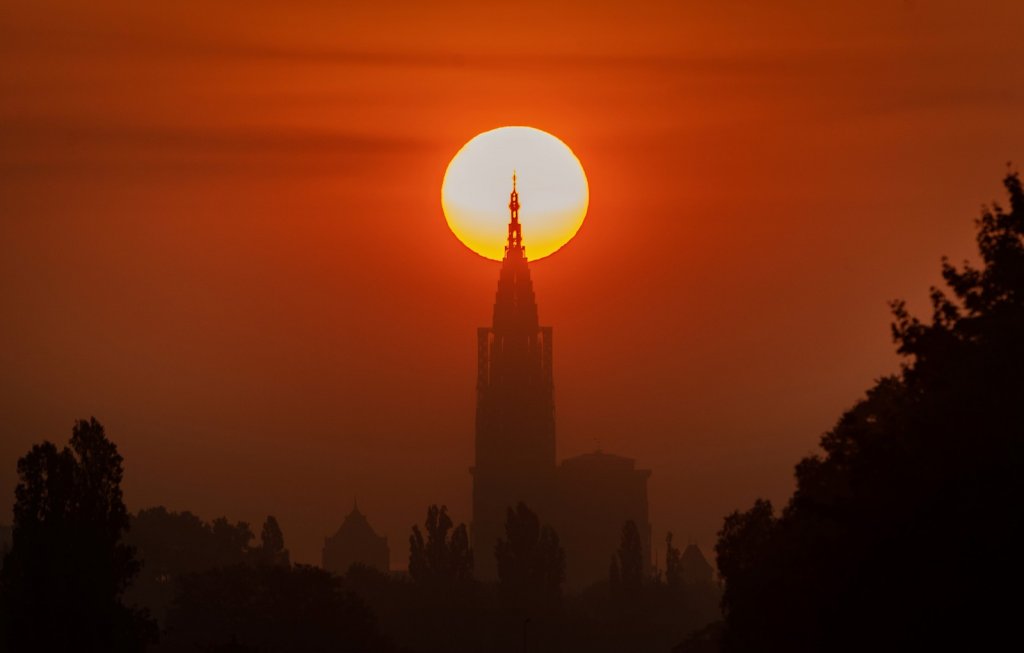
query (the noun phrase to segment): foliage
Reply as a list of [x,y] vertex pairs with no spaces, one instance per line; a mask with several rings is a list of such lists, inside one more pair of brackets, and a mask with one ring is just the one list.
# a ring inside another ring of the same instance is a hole
[[905,362],[899,375],[881,379],[821,440],[822,453],[802,460],[796,467],[797,489],[780,515],[774,515],[770,504],[759,500],[751,510],[727,517],[717,547],[719,570],[725,579],[723,649],[730,651],[833,651],[961,645],[975,649],[1009,631],[1016,618],[1008,602],[995,600],[1020,564],[1011,543],[1024,524],[1019,504],[1024,491],[1024,301],[1024,195],[1018,175],[1010,173],[1003,182],[1010,196],[1009,212],[998,205],[983,210],[976,239],[982,265],[957,267],[943,260],[942,275],[948,290],[931,289],[931,321],[914,318],[902,302],[894,302],[893,337]]
[[521,501],[514,509],[508,508],[505,527],[506,537],[497,541],[495,551],[500,587],[504,598],[509,604],[521,608],[544,609],[554,606],[561,596],[561,587],[565,577],[565,553],[560,545],[557,533],[548,525],[541,526],[539,518]]
[[724,625],[722,621],[715,621],[700,629],[690,633],[684,641],[672,649],[672,653],[717,653],[720,649],[720,645]]
[[247,522],[232,523],[222,516],[209,524],[190,512],[172,512],[161,506],[141,510],[134,516],[126,541],[135,548],[142,563],[141,572],[126,593],[126,599],[146,607],[156,616],[162,619],[165,611],[178,589],[178,580],[185,575],[243,563],[252,558],[255,550],[249,545],[254,536]]
[[343,588],[341,580],[325,571],[310,566],[258,565],[240,564],[185,576],[181,581],[181,589],[168,611],[165,642],[160,648],[167,651],[230,650],[258,651],[265,653],[300,651],[384,651],[392,649],[379,635],[374,618],[362,602]]
[[683,594],[668,592],[666,586],[649,583],[635,599],[636,607],[624,605],[610,596],[607,583],[601,583],[579,593],[564,592],[558,610],[536,610],[527,615],[517,606],[510,606],[497,584],[474,583],[463,586],[460,593],[441,594],[430,591],[403,575],[389,574],[358,565],[351,568],[344,577],[345,586],[359,596],[379,618],[382,631],[393,637],[397,646],[411,651],[517,653],[524,650],[524,634],[529,651],[587,651],[595,653],[666,651],[686,638],[687,634],[719,618],[715,588],[705,587]]
[[287,567],[290,563],[290,555],[284,544],[284,536],[276,518],[268,515],[261,530],[261,545],[252,551],[253,559],[259,564],[282,565]]
[[73,650],[139,651],[156,637],[155,624],[143,613],[124,606],[121,594],[140,568],[133,549],[121,540],[130,525],[120,486],[123,474],[122,459],[115,444],[106,438],[102,425],[94,419],[76,421],[69,445],[60,450],[49,441],[36,445],[19,461],[11,547],[0,572],[0,630],[11,650]]
[[612,559],[610,574],[610,588],[613,595],[628,599],[639,594],[644,581],[643,545],[638,528],[633,520],[627,520],[622,529],[620,545]]
[[417,525],[413,525],[410,541],[409,573],[413,580],[422,585],[437,588],[447,588],[455,584],[465,583],[472,580],[473,556],[465,524],[461,524],[453,530],[453,523],[447,512],[446,506],[430,505],[424,525],[427,532],[426,540]]
[[10,548],[11,532],[11,527],[0,524],[0,569],[2,569],[3,563],[3,558],[5,558]]
[[673,590],[680,588],[683,582],[682,573],[681,551],[673,545],[673,534],[669,531],[666,536],[666,556],[665,560],[666,564],[665,576],[666,584]]

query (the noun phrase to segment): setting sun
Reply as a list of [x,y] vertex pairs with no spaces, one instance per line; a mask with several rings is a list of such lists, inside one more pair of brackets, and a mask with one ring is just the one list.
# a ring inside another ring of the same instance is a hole
[[581,163],[569,147],[555,136],[532,127],[508,126],[481,133],[465,144],[454,156],[445,173],[441,191],[442,207],[449,227],[468,248],[489,259],[502,260],[509,219],[508,201],[512,174],[516,173],[521,206],[520,221],[523,226],[523,240],[530,260],[537,260],[549,256],[571,240],[583,223],[589,203],[588,183]]

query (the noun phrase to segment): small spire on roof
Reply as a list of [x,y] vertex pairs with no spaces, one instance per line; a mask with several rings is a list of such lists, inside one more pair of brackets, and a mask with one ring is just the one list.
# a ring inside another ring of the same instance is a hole
[[510,197],[509,210],[510,208],[510,222],[508,228],[508,239],[506,249],[506,254],[510,251],[516,251],[521,253],[522,247],[522,239],[521,226],[518,219],[518,211],[520,207],[517,189],[517,175],[514,169],[512,178],[513,186]]

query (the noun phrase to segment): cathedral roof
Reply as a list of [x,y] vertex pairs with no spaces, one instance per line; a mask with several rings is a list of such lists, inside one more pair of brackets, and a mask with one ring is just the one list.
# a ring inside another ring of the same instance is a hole
[[339,538],[351,539],[354,538],[364,538],[369,537],[380,538],[370,524],[366,516],[359,510],[357,505],[354,505],[352,510],[345,518],[338,530],[330,539]]
[[712,566],[708,562],[703,554],[697,546],[691,543],[684,550],[681,557],[681,563],[684,568],[713,570]]

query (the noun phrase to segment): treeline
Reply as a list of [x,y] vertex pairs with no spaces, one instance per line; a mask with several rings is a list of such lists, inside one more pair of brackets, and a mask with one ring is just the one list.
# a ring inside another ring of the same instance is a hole
[[257,547],[247,524],[219,519],[208,525],[189,513],[170,513],[162,508],[142,511],[133,518],[126,510],[120,487],[123,472],[122,459],[96,419],[75,423],[69,445],[60,449],[48,441],[36,446],[19,461],[11,543],[0,569],[0,651],[142,651],[155,646],[167,651],[326,651],[330,650],[389,651],[393,647],[380,635],[371,612],[332,575],[310,566],[291,565],[280,528],[272,516],[265,521]]
[[[422,531],[416,526],[410,538],[409,576],[390,575],[364,567],[354,567],[344,576],[348,587],[365,600],[378,616],[383,627],[404,649],[428,651],[520,651],[524,650],[666,651],[689,633],[718,618],[719,587],[708,577],[707,582],[685,578],[681,562],[666,574],[647,575],[636,526],[631,521],[624,524],[622,541],[616,555],[631,582],[619,582],[614,575],[576,595],[563,591],[566,560],[556,532],[522,503],[507,511],[505,534],[494,549],[498,572],[497,583],[482,583],[472,578],[473,551],[468,548],[464,524],[455,526],[444,507],[429,506]],[[670,558],[679,562],[681,556],[669,541]]]
[[69,445],[60,450],[50,442],[37,445],[19,461],[12,540],[0,570],[0,645],[4,650],[201,651],[509,651],[555,649],[606,651],[666,650],[693,630],[717,618],[719,591],[708,572],[705,582],[687,581],[680,552],[667,541],[665,574],[647,575],[638,530],[631,521],[623,525],[622,542],[612,561],[609,580],[575,596],[563,593],[566,559],[557,534],[523,503],[508,509],[505,535],[494,549],[500,580],[483,584],[473,577],[474,558],[465,524],[455,525],[444,506],[429,505],[424,523],[410,529],[408,574],[385,573],[356,565],[341,578],[316,567],[292,563],[280,524],[268,515],[257,538],[249,524],[220,518],[207,522],[193,514],[154,507],[129,516],[120,491],[124,462],[96,419],[75,423]]
[[904,361],[900,374],[880,379],[821,439],[822,452],[798,462],[795,492],[781,511],[765,500],[727,517],[716,547],[718,567],[725,582],[723,604],[724,622],[692,638],[680,651],[772,652],[958,650],[998,650],[1017,640],[1022,572],[1019,533],[1024,532],[1024,265],[1024,193],[1018,173],[1004,177],[1010,205],[986,207],[977,223],[978,265],[955,266],[944,260],[941,270],[946,289],[931,289],[932,316],[925,322],[911,315],[902,302],[893,302],[892,335]]

